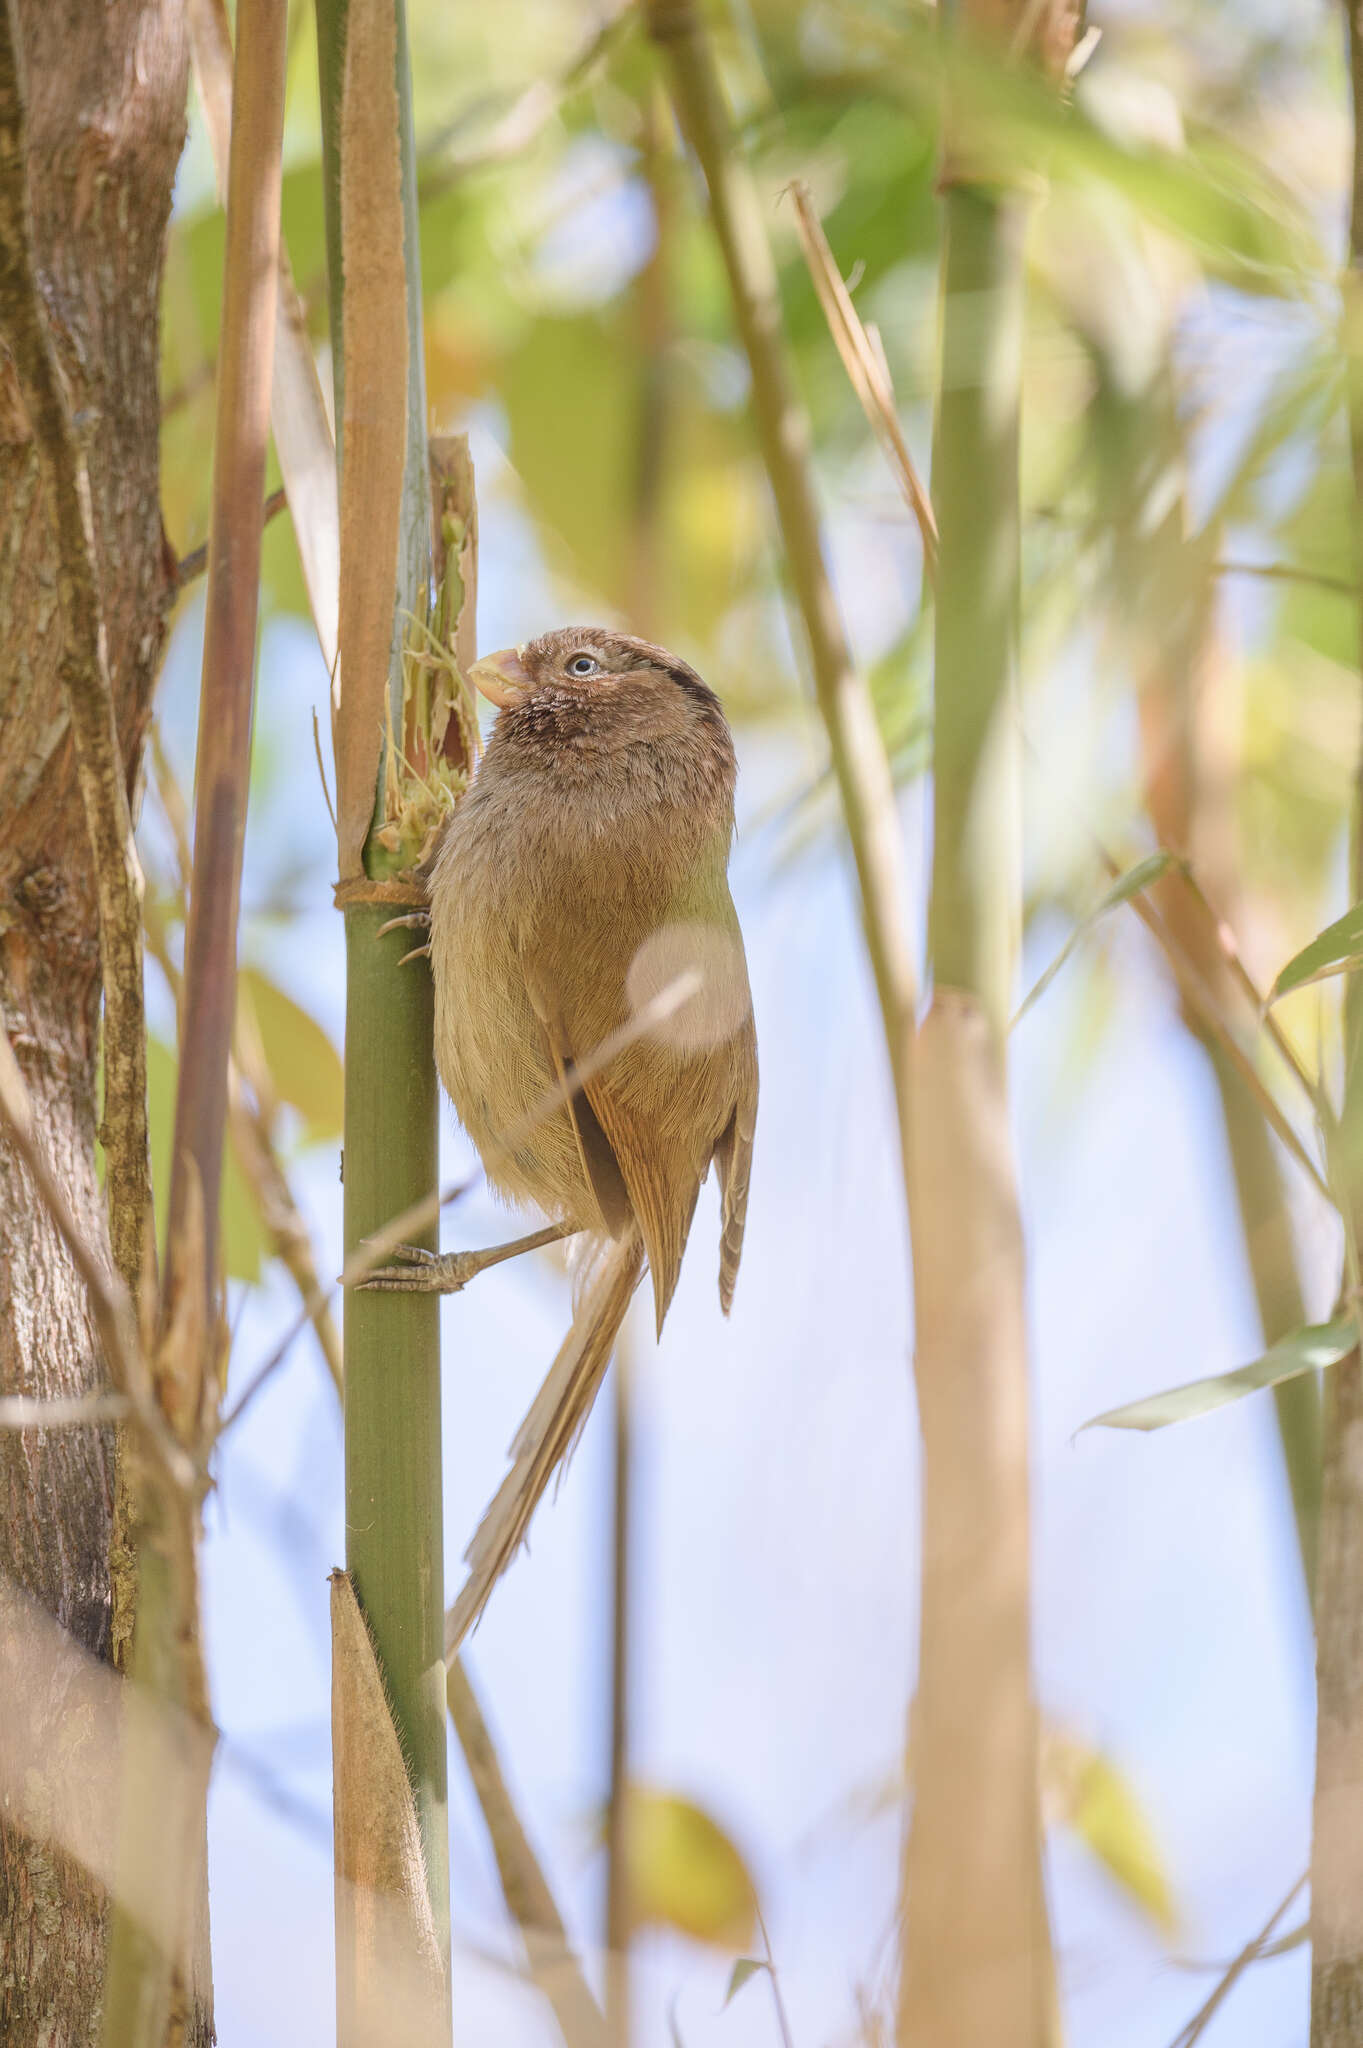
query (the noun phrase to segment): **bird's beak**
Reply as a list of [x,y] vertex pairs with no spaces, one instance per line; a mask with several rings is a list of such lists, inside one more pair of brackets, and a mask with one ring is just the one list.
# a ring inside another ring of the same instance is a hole
[[532,678],[522,663],[517,648],[508,648],[481,658],[474,663],[469,672],[470,679],[481,694],[500,709],[509,709],[520,703],[532,685]]

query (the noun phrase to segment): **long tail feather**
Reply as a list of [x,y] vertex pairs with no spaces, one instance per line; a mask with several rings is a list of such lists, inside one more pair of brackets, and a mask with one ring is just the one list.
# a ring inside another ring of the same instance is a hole
[[632,1297],[644,1270],[644,1249],[636,1234],[612,1244],[580,1298],[571,1328],[511,1446],[511,1469],[483,1516],[465,1555],[469,1575],[446,1617],[445,1652],[450,1658],[481,1616],[494,1587],[524,1541],[533,1513],[555,1473],[575,1448],[601,1384]]

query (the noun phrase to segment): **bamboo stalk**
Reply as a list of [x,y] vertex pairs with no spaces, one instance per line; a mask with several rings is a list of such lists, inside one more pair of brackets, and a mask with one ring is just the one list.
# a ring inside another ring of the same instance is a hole
[[633,1394],[631,1349],[627,1324],[616,1347],[615,1376],[612,1541],[610,1728],[606,1839],[607,1865],[606,1910],[606,2037],[610,2048],[629,2048],[631,2033],[631,1987],[630,1954],[633,1932],[629,1856],[629,1759],[631,1547],[630,1536],[633,1448]]
[[[281,236],[271,403],[272,427],[310,605],[329,674],[336,666],[338,624],[339,534],[334,445],[303,308]],[[221,192],[225,198],[231,122],[233,70],[232,41],[225,0],[189,0],[187,9],[195,75]],[[190,578],[188,559],[179,564],[181,587]]]
[[[236,933],[249,775],[260,560],[275,323],[280,210],[286,9],[281,0],[246,0],[239,21],[241,87],[233,113],[227,208],[227,231],[199,746],[196,770],[194,885],[187,918],[181,1055],[178,1076],[169,1213],[182,1213],[191,1172],[202,1191],[205,1234],[204,1283],[211,1300],[214,1286],[223,1145],[226,1126],[229,1056],[235,1008]],[[180,1279],[168,1244],[167,1292],[172,1302]]]
[[[1029,1640],[1026,1372],[1021,1243],[1011,1168],[1001,1050],[1018,919],[1013,687],[1018,596],[1016,434],[1022,291],[1020,223],[1015,205],[958,185],[947,193],[947,359],[954,372],[944,391],[938,619],[939,740],[947,727],[937,794],[932,938],[938,997],[916,1046],[899,828],[886,752],[850,657],[825,570],[807,458],[808,428],[794,396],[782,344],[774,267],[751,177],[734,147],[712,60],[689,0],[651,0],[649,28],[668,53],[678,113],[705,177],[739,329],[752,371],[754,412],[812,660],[860,884],[863,913],[892,1064],[913,1237],[920,1415],[924,1441],[924,1611],[914,1748],[917,1794],[907,1866],[915,1903],[907,1928],[901,2023],[906,2040],[1036,2044],[1051,2022]],[[981,360],[980,304],[994,314]]]
[[[339,859],[347,954],[343,1232],[348,1267],[365,1239],[437,1185],[437,1113],[431,980],[425,961],[400,965],[408,943],[401,930],[380,933],[397,908],[420,908],[422,886],[373,835],[376,794],[401,768],[382,759],[384,729],[409,743],[402,657],[406,620],[430,617],[432,554],[410,72],[402,0],[324,0],[318,9],[324,181],[341,500],[341,689],[333,695]],[[344,1310],[347,1569],[377,1655],[415,1803],[434,1936],[448,2005],[450,1940],[446,1769],[439,1301],[434,1295],[382,1296],[346,1289]],[[356,2040],[347,2022],[362,1929],[349,1907],[337,1914],[341,2039]],[[341,1726],[334,1726],[339,1854],[343,1791],[366,1772],[365,1756],[346,1752]],[[430,1224],[414,1240],[435,1247]],[[472,532],[471,490],[463,511]]]
[[808,420],[796,394],[783,337],[776,271],[752,174],[736,146],[713,59],[694,0],[645,0],[649,31],[665,52],[678,119],[703,172],[742,345],[750,363],[755,422],[783,540],[786,568],[803,625],[857,877],[862,920],[877,992],[895,1091],[901,1155],[908,1173],[912,1046],[916,1001],[904,872],[904,848],[890,765],[868,692],[856,672],[828,575],[810,469]]
[[[1363,1754],[1363,1352],[1357,1349],[1329,1373],[1325,1398],[1322,1491],[1317,1578],[1317,1737],[1311,1878],[1312,1974],[1310,2048],[1343,2048],[1363,2037],[1363,1831],[1359,1825],[1359,1759]],[[1349,255],[1342,290],[1356,545],[1363,570],[1363,21],[1354,0],[1346,0],[1353,148]],[[1363,979],[1354,974],[1346,980],[1344,1000],[1345,1075],[1336,1158],[1346,1245],[1346,1287],[1363,1327],[1363,1302],[1359,1298],[1359,1247],[1363,1232]],[[1363,753],[1359,752],[1351,808],[1350,886],[1354,901],[1363,893]]]
[[918,1690],[912,1717],[913,1807],[905,1855],[899,2041],[1036,2045],[1048,2037],[1050,2004],[1029,1618],[1028,1404],[1023,1244],[1011,1150],[1003,1047],[1020,917],[1016,679],[1019,584],[1018,432],[1023,312],[1023,205],[1006,191],[953,180],[944,196],[942,366],[932,490],[940,534],[936,614],[933,879],[929,926],[935,995],[918,1040],[912,1216],[918,1401],[923,1448],[923,1575]]
[[[161,1339],[157,1353],[157,1393],[178,1436],[195,1451],[208,1437],[217,1392],[216,1265],[221,1170],[228,1101],[228,1061],[235,1005],[236,936],[247,795],[279,222],[287,9],[281,0],[241,0],[238,16],[241,88],[232,133],[196,804],[194,876],[189,905]],[[158,1767],[145,1716],[130,1715],[122,1768],[118,1887],[112,1919],[103,2029],[107,2048],[159,2048],[168,2033],[208,2041],[212,2033],[204,1803],[200,1797],[174,1816],[159,1816],[153,1792]],[[134,1684],[207,1725],[210,1717],[200,1647],[196,1564],[198,1498],[145,1491],[139,1501],[137,1609],[130,1660]],[[168,1912],[183,1929],[183,1943],[167,1948],[136,1921],[123,1902],[158,1884]]]

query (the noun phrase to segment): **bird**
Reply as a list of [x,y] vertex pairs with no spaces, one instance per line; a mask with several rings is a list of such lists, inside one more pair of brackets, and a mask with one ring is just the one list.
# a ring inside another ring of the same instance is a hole
[[443,1084],[497,1194],[546,1216],[547,1226],[490,1251],[440,1254],[405,1246],[365,1284],[380,1289],[454,1291],[485,1266],[561,1237],[584,1237],[572,1326],[510,1450],[510,1469],[468,1548],[468,1578],[447,1617],[446,1654],[456,1651],[518,1549],[545,1489],[580,1437],[637,1286],[648,1272],[659,1336],[674,1292],[701,1184],[714,1164],[722,1196],[718,1295],[727,1316],[740,1264],[751,1172],[758,1092],[757,1043],[744,949],[726,872],[734,832],[735,748],[719,698],[687,662],[639,637],[600,628],[563,628],[474,662],[469,678],[498,710],[480,766],[427,867],[436,1062]]

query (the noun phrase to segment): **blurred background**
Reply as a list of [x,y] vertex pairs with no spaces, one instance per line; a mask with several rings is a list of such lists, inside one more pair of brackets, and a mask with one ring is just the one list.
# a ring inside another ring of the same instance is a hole
[[[997,131],[1046,168],[1032,208],[1023,452],[1026,990],[1076,934],[1067,963],[1013,1033],[1011,1075],[1028,1248],[1034,1415],[1036,1666],[1045,1730],[1049,1881],[1067,2039],[1079,2048],[1169,2042],[1308,1862],[1313,1717],[1310,1619],[1271,1395],[1149,1437],[1079,1429],[1113,1404],[1245,1363],[1262,1351],[1263,1257],[1223,1076],[1186,1022],[1162,956],[1128,907],[1090,918],[1109,884],[1098,843],[1127,865],[1165,839],[1193,858],[1260,986],[1346,901],[1345,826],[1358,721],[1357,640],[1339,295],[1350,156],[1342,10],[1298,0],[1096,6],[1068,112],[1019,93],[996,104]],[[459,10],[411,0],[431,430],[469,431],[479,483],[481,649],[567,623],[617,622],[683,652],[721,694],[739,743],[739,835],[732,868],[756,1002],[763,1085],[747,1249],[731,1322],[717,1311],[714,1190],[706,1189],[663,1342],[632,1326],[630,1773],[658,1799],[636,1880],[635,2039],[649,2048],[782,2040],[767,1979],[731,1984],[736,1957],[762,1953],[755,1891],[797,2048],[890,2038],[905,1726],[917,1629],[917,1451],[906,1230],[885,1054],[822,737],[783,601],[775,536],[719,260],[636,18],[552,0]],[[919,538],[847,382],[804,265],[786,185],[806,181],[863,320],[877,328],[912,452],[928,474],[938,338],[938,79],[931,12],[860,0],[733,0],[713,25],[778,256],[838,595],[894,757],[919,914],[926,889],[932,647]],[[207,1513],[206,1626],[219,1749],[209,1822],[217,2019],[224,2042],[310,2044],[334,2037],[327,1573],[343,1556],[340,1406],[314,1333],[305,1330],[223,1443]],[[270,1127],[326,1276],[339,1270],[343,936],[331,899],[335,851],[312,735],[329,697],[287,513],[269,526],[242,947],[257,1110]],[[572,1467],[467,1652],[519,1809],[595,1982],[600,1980],[611,1715],[612,1401],[601,1400]],[[447,1584],[570,1314],[565,1271],[549,1255],[493,1270],[444,1306]],[[206,537],[223,224],[197,106],[177,190],[164,304],[164,520],[182,557]],[[478,1809],[451,1750],[455,2030],[462,2042],[553,2042],[553,2018],[525,1980]],[[204,593],[187,582],[157,706],[166,767],[140,825],[154,928],[173,967],[182,939],[171,786],[192,787]],[[284,235],[325,368],[326,284],[313,24],[292,8]],[[298,1306],[243,1171],[227,1192],[233,1398],[282,1338]],[[1286,2045],[1305,2038],[1307,1948],[1289,1944],[1230,1999],[1204,2039]],[[1340,1265],[1337,1225],[1285,1149],[1259,1145],[1291,1218],[1288,1251],[1309,1317],[1327,1315]],[[1335,997],[1305,990],[1280,1013],[1303,1057],[1329,1074],[1338,1058]],[[153,1114],[164,1156],[174,1096],[174,1002],[153,974]],[[446,1247],[495,1242],[505,1221],[477,1185],[442,1221]],[[473,1161],[446,1108],[445,1177]]]

